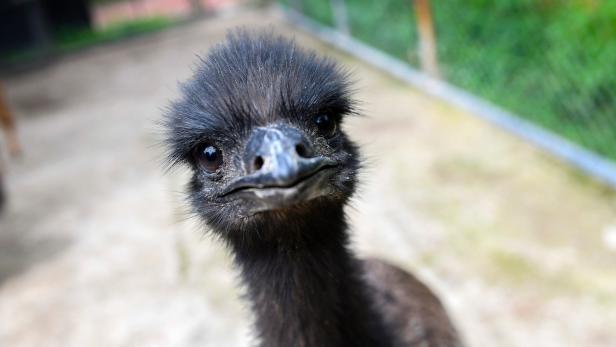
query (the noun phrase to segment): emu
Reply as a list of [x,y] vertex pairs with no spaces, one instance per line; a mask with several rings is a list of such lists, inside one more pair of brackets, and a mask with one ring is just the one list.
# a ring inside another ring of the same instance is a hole
[[237,30],[228,34],[226,41],[213,48],[205,58],[201,59],[192,79],[182,85],[180,97],[169,106],[164,119],[165,135],[170,165],[187,164],[193,172],[187,190],[192,209],[231,250],[255,317],[254,326],[261,347],[407,347],[411,346],[454,347],[463,345],[438,298],[413,275],[378,259],[359,260],[349,249],[349,235],[344,208],[355,189],[360,160],[357,148],[341,128],[344,117],[357,114],[348,73],[331,60],[300,48],[291,40],[268,33],[249,33],[245,30]]

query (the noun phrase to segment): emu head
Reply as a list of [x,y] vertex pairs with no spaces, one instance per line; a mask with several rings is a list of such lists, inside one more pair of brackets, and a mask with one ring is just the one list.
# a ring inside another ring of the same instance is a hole
[[254,35],[240,30],[229,34],[226,41],[213,48],[207,56],[199,62],[193,77],[182,85],[182,96],[171,104],[165,118],[166,137],[171,164],[186,163],[192,170],[192,178],[188,188],[193,211],[207,222],[217,232],[223,234],[305,218],[313,211],[341,208],[353,192],[358,162],[356,148],[341,129],[341,124],[345,116],[354,113],[347,74],[330,60],[318,57],[315,53],[298,48],[293,41],[263,33]]

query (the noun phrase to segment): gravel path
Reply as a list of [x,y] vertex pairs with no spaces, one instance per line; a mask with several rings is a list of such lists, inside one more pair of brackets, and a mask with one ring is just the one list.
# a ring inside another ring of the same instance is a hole
[[203,53],[231,27],[273,25],[277,31],[294,34],[301,43],[339,58],[354,71],[365,116],[346,123],[350,134],[362,144],[367,162],[360,193],[349,211],[355,230],[356,249],[363,254],[380,255],[420,274],[443,298],[471,346],[539,346],[543,347],[616,346],[616,195],[518,140],[315,41],[285,24],[277,12],[246,12],[223,18],[206,20],[153,35],[98,48],[58,60],[45,68],[5,81],[9,100],[19,117],[26,156],[12,164],[7,178],[12,199],[0,221],[0,346],[22,347],[61,346],[249,346],[249,316],[240,302],[228,256],[222,246],[204,236],[200,227],[183,211],[181,191],[186,172],[178,171],[163,175],[155,123],[167,101],[177,93],[175,82],[189,77],[196,53]]

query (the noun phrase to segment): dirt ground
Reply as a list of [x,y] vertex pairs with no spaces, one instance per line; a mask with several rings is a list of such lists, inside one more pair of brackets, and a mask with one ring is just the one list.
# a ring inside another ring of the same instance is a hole
[[441,295],[470,346],[616,347],[616,195],[523,142],[324,45],[284,23],[277,12],[245,12],[182,26],[165,32],[108,45],[63,58],[43,68],[5,80],[10,104],[18,115],[25,156],[10,165],[7,182],[11,199],[0,221],[0,346],[22,347],[143,346],[250,346],[249,314],[241,303],[227,252],[218,243],[205,236],[201,227],[185,213],[181,192],[186,172],[162,173],[157,121],[165,104],[177,94],[176,82],[189,77],[197,53],[206,52],[231,26],[273,26],[278,32],[295,36],[301,44],[338,58],[354,72],[365,117],[353,119],[345,127],[362,146],[367,163],[360,192],[349,210],[355,235],[355,246],[359,253],[382,256],[416,273]]

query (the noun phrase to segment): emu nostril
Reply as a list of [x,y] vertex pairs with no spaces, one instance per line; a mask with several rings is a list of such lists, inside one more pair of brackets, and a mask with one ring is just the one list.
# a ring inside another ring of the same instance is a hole
[[262,168],[264,164],[264,160],[261,156],[257,156],[254,161],[253,166],[255,171],[257,171],[261,169]]
[[308,156],[307,150],[305,146],[302,144],[297,144],[295,147],[295,149],[298,155],[301,157],[307,158]]

